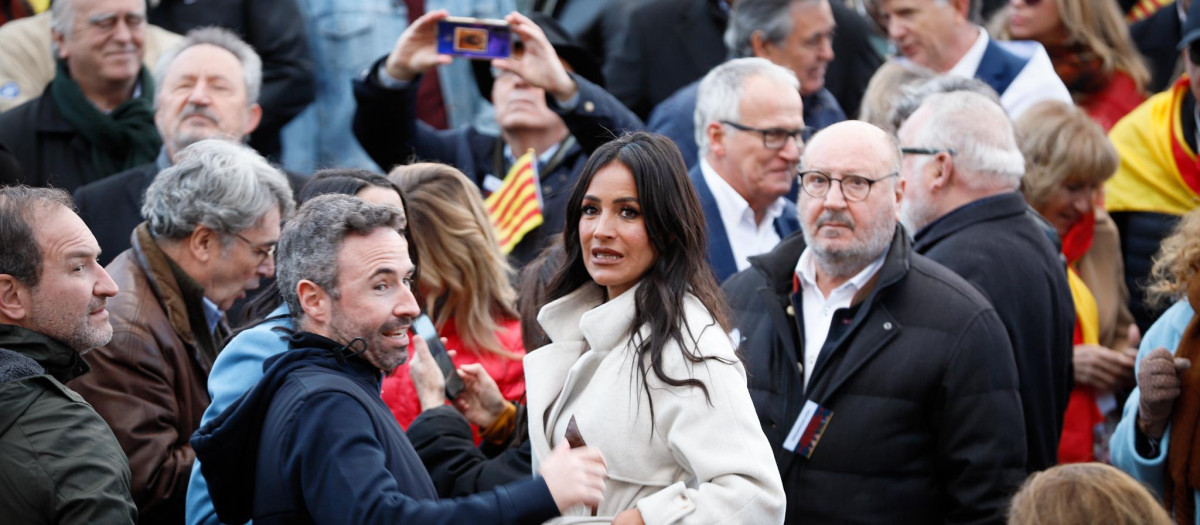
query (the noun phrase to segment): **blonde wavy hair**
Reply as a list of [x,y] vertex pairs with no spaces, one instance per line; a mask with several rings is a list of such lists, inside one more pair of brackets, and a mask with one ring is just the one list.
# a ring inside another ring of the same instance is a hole
[[1021,188],[1029,204],[1036,209],[1043,207],[1055,189],[1071,182],[1102,183],[1114,175],[1119,165],[1118,153],[1101,126],[1078,107],[1061,101],[1047,101],[1035,105],[1022,114],[1014,123],[1019,147],[1026,160],[1026,171]]
[[1189,283],[1200,269],[1200,208],[1184,215],[1168,237],[1163,240],[1154,261],[1146,291],[1149,306],[1158,306],[1167,301],[1180,300],[1187,292]]
[[517,319],[516,293],[511,283],[513,269],[500,249],[497,237],[477,188],[463,173],[448,165],[433,163],[418,163],[395,168],[388,177],[404,191],[408,201],[409,228],[422,258],[418,285],[424,301],[424,310],[430,314],[439,330],[452,318],[465,345],[515,359],[520,357],[503,347],[496,335],[500,328],[499,320]]
[[[1055,2],[1063,26],[1068,34],[1066,44],[1080,43],[1097,55],[1102,60],[1102,69],[1108,76],[1117,71],[1123,71],[1133,79],[1139,92],[1143,92],[1150,77],[1149,70],[1133,42],[1123,15],[1115,2],[1088,0],[1045,0]],[[1008,25],[1011,17],[1011,7],[1005,6],[993,15],[987,26],[989,33],[998,40],[1012,40]]]
[[1008,525],[1088,525],[1098,523],[1117,525],[1167,525],[1174,523],[1161,504],[1143,485],[1127,474],[1109,465],[1098,463],[1076,463],[1060,465],[1030,476],[1012,500],[1008,520]]

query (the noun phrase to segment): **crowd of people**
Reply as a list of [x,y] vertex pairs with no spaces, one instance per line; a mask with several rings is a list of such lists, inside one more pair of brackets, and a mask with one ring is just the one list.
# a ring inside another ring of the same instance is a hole
[[[1200,523],[1200,365],[1200,146],[1200,2],[1191,0],[407,0],[0,0],[0,519],[14,523],[683,523]],[[501,19],[512,45],[508,56],[483,60],[443,53],[440,27],[451,17]]]

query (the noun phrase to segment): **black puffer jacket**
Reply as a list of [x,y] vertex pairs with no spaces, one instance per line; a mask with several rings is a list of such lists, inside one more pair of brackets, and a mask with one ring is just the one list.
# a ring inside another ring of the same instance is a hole
[[[800,294],[793,292],[794,269],[806,245],[800,232],[788,237],[770,253],[751,258],[752,267],[731,277],[723,287],[737,318],[753,401],[761,424],[773,448],[788,497],[787,523],[1000,523],[1009,494],[1023,478],[1025,461],[1024,426],[1011,347],[997,314],[975,288],[945,268],[913,252],[899,226],[882,267],[849,309],[839,310],[806,390],[799,366],[803,356],[801,307]],[[783,441],[808,399],[834,412],[810,459],[783,449]]]

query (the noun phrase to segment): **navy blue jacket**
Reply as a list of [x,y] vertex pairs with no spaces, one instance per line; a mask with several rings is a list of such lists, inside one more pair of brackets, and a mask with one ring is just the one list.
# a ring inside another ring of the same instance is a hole
[[[686,164],[689,170],[699,165],[699,152],[695,134],[694,114],[697,103],[699,80],[684,87],[655,107],[647,122],[647,129],[672,139],[683,155]],[[823,89],[811,95],[803,97],[803,116],[805,124],[818,130],[822,129],[832,124],[846,120],[846,116],[838,102],[828,90]]]
[[[707,246],[707,259],[716,274],[717,281],[721,282],[738,271],[725,228],[715,199],[698,165],[688,172],[705,215],[708,241]],[[783,213],[774,220],[774,226],[781,239],[800,229],[796,206],[787,201]]]
[[242,523],[251,518],[257,523],[539,523],[558,515],[558,510],[543,479],[531,478],[473,496],[440,502],[423,465],[380,395],[382,372],[338,343],[314,334],[300,333],[291,338],[289,351],[267,359],[263,378],[253,389],[195,434],[191,440],[219,517],[224,523]]

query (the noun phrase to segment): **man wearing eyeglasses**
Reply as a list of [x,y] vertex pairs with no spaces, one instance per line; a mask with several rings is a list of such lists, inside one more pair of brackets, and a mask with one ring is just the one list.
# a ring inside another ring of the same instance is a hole
[[805,127],[802,102],[795,74],[762,58],[743,58],[729,61],[713,69],[700,83],[695,114],[696,139],[701,155],[700,163],[689,173],[705,213],[708,233],[708,260],[719,281],[749,266],[748,258],[771,250],[782,238],[799,229],[794,205],[785,198],[795,182],[795,172],[809,129]]
[[140,0],[97,0],[88,2],[60,0],[53,3],[52,37],[57,65],[56,76],[41,96],[0,115],[0,142],[20,163],[23,173],[18,180],[0,180],[0,184],[21,183],[34,186],[52,186],[71,191],[83,184],[153,160],[162,144],[153,122],[152,83],[149,72],[142,65],[145,30],[145,3]]
[[229,333],[222,314],[248,291],[258,287],[260,279],[274,276],[273,252],[282,221],[295,207],[286,177],[250,149],[229,141],[210,139],[195,143],[176,155],[175,165],[161,172],[147,190],[141,212],[147,219],[132,232],[132,245],[106,268],[122,292],[108,302],[114,333],[112,341],[87,355],[93,372],[68,383],[108,422],[130,462],[133,498],[144,523],[182,523],[187,486],[195,456],[188,442],[210,401],[207,386],[208,371]]
[[751,258],[752,267],[732,277],[722,286],[736,317],[752,398],[765,434],[772,445],[788,499],[786,523],[984,523],[1002,521],[1008,495],[1024,477],[1025,444],[1018,438],[1024,428],[1011,347],[996,311],[973,286],[944,267],[916,253],[896,219],[901,193],[901,154],[894,139],[879,128],[861,121],[837,123],[816,134],[804,152],[798,208],[802,231],[786,238],[772,252]]
[[1075,324],[1074,303],[1059,253],[1032,217],[1018,189],[1026,164],[1017,144],[1011,124],[1001,107],[981,94],[963,91],[930,95],[903,124],[897,134],[904,148],[903,185],[900,219],[914,238],[913,250],[941,263],[974,284],[992,302],[1008,333],[1019,376],[1028,452],[1027,472],[1035,472],[1057,464],[1059,439],[1072,384],[1073,337]]

